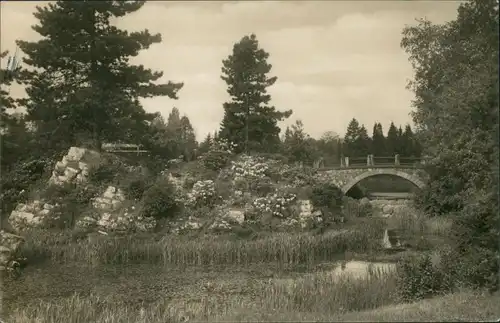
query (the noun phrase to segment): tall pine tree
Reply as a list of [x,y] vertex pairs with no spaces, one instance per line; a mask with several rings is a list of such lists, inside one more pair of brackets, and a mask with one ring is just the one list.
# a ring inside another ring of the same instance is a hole
[[387,153],[390,157],[398,153],[398,148],[399,148],[398,144],[399,138],[399,133],[398,128],[393,124],[395,123],[391,122],[387,135],[386,144]]
[[236,152],[249,151],[272,151],[278,149],[280,141],[279,137],[280,129],[277,123],[291,115],[291,110],[283,112],[277,111],[275,107],[269,105],[271,97],[267,92],[267,88],[276,83],[277,77],[267,76],[272,67],[267,61],[269,54],[259,46],[256,36],[252,35],[244,37],[234,45],[232,54],[227,59],[223,60],[222,74],[221,78],[227,83],[228,87],[227,91],[231,97],[230,102],[224,103],[224,115],[221,125],[219,136],[237,145]]
[[371,151],[374,156],[382,157],[386,155],[385,138],[383,131],[383,128],[381,123],[375,123],[373,128],[372,139],[372,144]]
[[185,114],[180,120],[180,140],[182,144],[183,150],[183,155],[186,161],[190,161],[196,158],[196,151],[198,144],[196,140],[196,135],[194,129],[191,124],[189,119]]
[[359,134],[357,140],[355,141],[356,149],[359,157],[360,156],[366,156],[370,153],[371,147],[371,139],[368,134],[368,132],[365,126],[361,125],[359,129]]
[[354,117],[349,123],[344,137],[343,152],[344,156],[351,157],[357,157],[358,153],[356,150],[356,144],[355,144],[358,139],[360,131],[360,128],[359,123]]
[[182,83],[155,84],[163,76],[163,72],[155,72],[140,65],[131,65],[129,59],[138,55],[141,50],[149,48],[152,44],[161,42],[161,34],[150,34],[148,30],[130,33],[113,25],[111,20],[137,11],[144,5],[145,1],[97,1],[59,1],[38,8],[34,15],[38,20],[38,24],[32,27],[43,39],[34,42],[17,41],[18,46],[25,54],[24,62],[31,68],[22,72],[28,96],[22,103],[26,108],[29,120],[34,121],[40,134],[44,134],[51,147],[55,142],[66,146],[78,143],[80,138],[85,137],[88,144],[100,151],[103,141],[119,141],[125,136],[127,140],[138,141],[148,129],[148,123],[154,116],[145,112],[137,99],[141,97],[167,96],[175,100],[178,90],[182,88]]

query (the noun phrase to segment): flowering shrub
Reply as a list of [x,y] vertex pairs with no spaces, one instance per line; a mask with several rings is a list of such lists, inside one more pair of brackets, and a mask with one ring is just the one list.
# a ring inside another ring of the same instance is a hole
[[296,199],[296,195],[289,193],[276,193],[270,194],[268,196],[255,199],[253,203],[253,206],[258,212],[270,214],[276,217],[283,218],[287,218],[290,214],[290,207]]
[[187,205],[197,207],[200,206],[209,206],[214,204],[217,199],[217,196],[214,181],[210,180],[206,180],[204,181],[199,181],[194,184],[192,190],[187,197]]
[[234,149],[237,145],[227,141],[223,139],[219,139],[211,143],[209,151],[200,157],[203,164],[206,168],[212,170],[217,171],[221,169],[226,166],[229,161],[231,156],[234,152]]
[[266,173],[269,167],[269,166],[264,160],[250,156],[243,155],[237,161],[233,161],[231,167],[232,175],[235,180],[242,179],[251,179],[262,178],[266,177]]

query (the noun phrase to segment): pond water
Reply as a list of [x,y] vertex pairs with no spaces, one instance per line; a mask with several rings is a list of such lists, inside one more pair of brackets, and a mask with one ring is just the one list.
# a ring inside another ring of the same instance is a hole
[[366,276],[370,271],[377,272],[388,272],[394,270],[396,265],[392,263],[372,262],[362,261],[348,261],[343,266],[340,262],[330,273],[335,277],[339,277],[349,275],[352,277],[361,278]]
[[396,264],[394,263],[375,262],[361,261],[350,261],[345,263],[345,266],[342,266],[342,262],[338,262],[333,264],[326,264],[319,272],[302,274],[298,275],[294,277],[280,278],[275,279],[275,283],[292,286],[296,284],[298,280],[308,279],[315,277],[322,277],[322,279],[333,280],[350,277],[351,278],[365,278],[369,273],[371,271],[375,273],[387,273],[396,269]]

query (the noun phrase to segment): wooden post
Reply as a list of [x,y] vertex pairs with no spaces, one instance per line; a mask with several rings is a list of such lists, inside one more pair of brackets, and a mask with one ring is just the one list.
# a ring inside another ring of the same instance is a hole
[[345,157],[345,163],[346,167],[349,167],[349,157]]
[[395,157],[395,165],[398,165],[396,166],[400,165],[400,158],[399,154],[396,154]]
[[344,156],[341,156],[340,159],[340,167],[343,168],[345,167],[345,161]]
[[368,166],[370,166],[370,155],[367,155],[366,164]]
[[372,154],[371,153],[370,158],[371,166],[374,166],[374,155]]

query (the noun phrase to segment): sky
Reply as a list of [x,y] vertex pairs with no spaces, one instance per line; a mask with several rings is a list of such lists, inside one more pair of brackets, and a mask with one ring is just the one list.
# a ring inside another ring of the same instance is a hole
[[[407,55],[400,47],[401,33],[405,26],[416,24],[415,18],[427,18],[436,24],[455,19],[459,1],[365,1],[149,1],[139,11],[117,20],[118,27],[133,31],[146,29],[162,34],[163,42],[152,46],[133,59],[133,63],[164,72],[163,81],[185,82],[177,100],[161,97],[141,100],[147,112],[159,111],[166,119],[173,106],[189,117],[199,139],[218,129],[223,115],[222,104],[228,100],[227,86],[221,78],[222,60],[231,54],[233,45],[246,35],[256,34],[260,46],[270,54],[269,61],[273,67],[270,74],[279,78],[269,91],[272,97],[271,103],[279,110],[293,109],[292,117],[281,123],[282,129],[300,119],[311,136],[318,138],[326,131],[334,131],[342,136],[353,117],[366,126],[370,134],[374,123],[381,122],[386,132],[391,121],[398,125],[412,124],[410,115],[413,93],[405,87],[414,74]],[[36,6],[45,2],[13,1],[1,1],[1,27],[0,50],[15,51],[15,39],[34,41],[40,37],[30,28],[37,23],[33,15]],[[14,85],[10,90],[13,97],[24,97],[24,89]]]

